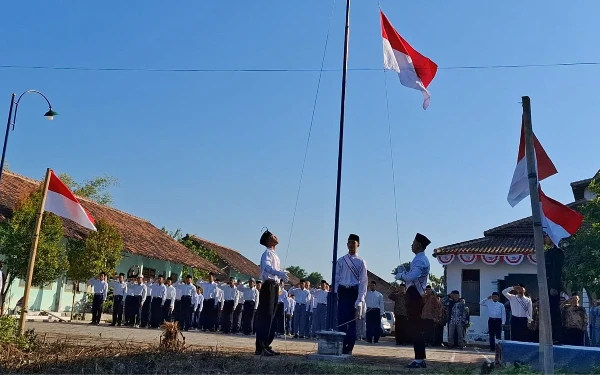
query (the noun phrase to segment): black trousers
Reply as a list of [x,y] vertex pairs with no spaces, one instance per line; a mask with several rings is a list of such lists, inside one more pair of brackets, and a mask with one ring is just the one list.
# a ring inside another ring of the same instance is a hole
[[123,296],[119,295],[113,297],[113,304],[112,325],[118,324],[119,325],[123,324],[122,323],[123,315]]
[[495,350],[496,344],[496,340],[500,340],[501,338],[502,326],[502,319],[498,318],[489,318],[488,321],[489,340],[490,344],[490,350]]
[[243,305],[242,320],[242,331],[244,335],[250,335],[253,331],[253,323],[255,311],[255,301],[245,301]]
[[145,327],[148,326],[150,313],[151,298],[147,297],[143,304],[141,311],[140,324],[141,327]]
[[584,346],[585,332],[575,328],[565,328],[564,333],[564,344],[568,345],[579,346]]
[[162,324],[163,320],[162,318],[163,308],[162,304],[163,302],[162,298],[154,297],[151,302],[150,323],[150,327],[155,328],[157,328]]
[[560,295],[558,294],[555,296],[549,295],[550,311],[552,331],[552,337],[554,343],[562,343],[563,340],[562,335],[563,330],[562,329],[562,316],[560,308]]
[[[176,298],[174,305],[174,309],[172,313],[172,317],[173,321],[179,322],[180,321],[181,305],[181,300],[177,300]],[[181,328],[181,327],[182,326],[178,327]]]
[[373,342],[377,343],[379,341],[382,332],[381,327],[381,313],[379,308],[374,309],[367,310],[366,317],[366,337],[368,342]]
[[280,334],[284,334],[285,333],[284,324],[285,315],[284,314],[284,306],[283,302],[278,302],[277,307],[275,315],[275,319],[276,333]]
[[434,346],[435,340],[435,331],[436,325],[433,319],[423,319],[424,337],[426,345],[427,344],[431,346]]
[[272,323],[275,315],[279,294],[279,285],[273,280],[269,280],[264,281],[259,293],[259,302],[258,306],[255,327],[256,325],[256,340],[255,344],[257,353],[268,347],[270,347],[275,335],[275,324]]
[[131,324],[134,325],[139,325],[140,321],[140,315],[142,304],[142,296],[132,296],[131,299]]
[[171,308],[171,299],[166,299],[162,309],[162,317],[163,321],[165,321],[170,322],[172,317],[171,318],[172,313]]
[[233,319],[234,300],[225,300],[224,303],[222,313],[221,315],[222,317],[221,323],[222,322],[221,328],[222,332],[227,333],[229,333],[231,330]]
[[191,328],[192,308],[191,296],[182,296],[180,305],[179,324],[181,328],[186,331]]
[[426,359],[425,341],[423,331],[423,324],[421,316],[424,303],[421,295],[415,286],[412,286],[407,289],[406,295],[409,335],[412,340],[416,360],[422,360]]
[[512,316],[511,321],[511,339],[514,341],[524,342],[528,342],[529,337],[529,330],[527,326],[528,321],[526,317],[520,317]]
[[406,316],[402,315],[395,314],[395,340],[397,344],[402,344],[406,343],[410,341],[407,335],[407,327],[408,327],[407,323],[408,321]]
[[214,331],[215,329],[217,312],[215,306],[215,301],[213,297],[212,299],[208,299],[204,300],[203,305],[203,310],[201,311],[201,315],[200,319],[203,330],[209,330]]
[[243,304],[239,303],[238,304],[233,313],[233,322],[232,333],[236,333],[241,331],[241,320],[243,308]]
[[340,332],[346,333],[343,340],[343,348],[342,350],[343,354],[350,354],[353,350],[356,340],[356,312],[355,303],[358,296],[358,286],[348,287],[341,285],[338,288],[338,305],[337,322],[339,326],[338,328]]
[[444,323],[436,323],[434,329],[434,339],[433,346],[442,346],[443,342]]
[[132,322],[131,316],[133,315],[131,305],[132,307],[132,302],[134,298],[134,296],[125,296],[124,299],[124,325],[132,325],[131,320]]
[[100,293],[101,294],[94,294],[92,306],[92,323],[100,323],[102,311],[102,307],[104,300],[104,295]]

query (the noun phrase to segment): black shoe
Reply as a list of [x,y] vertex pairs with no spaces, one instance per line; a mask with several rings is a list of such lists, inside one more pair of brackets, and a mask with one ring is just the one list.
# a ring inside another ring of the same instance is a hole
[[420,362],[414,361],[405,367],[410,368],[426,368],[427,366],[425,362],[425,361]]
[[279,354],[281,353],[274,350],[270,347],[265,348],[264,350],[269,352],[275,356],[281,355]]
[[265,349],[261,350],[255,350],[255,355],[259,355],[267,357],[273,356],[275,355],[271,352]]

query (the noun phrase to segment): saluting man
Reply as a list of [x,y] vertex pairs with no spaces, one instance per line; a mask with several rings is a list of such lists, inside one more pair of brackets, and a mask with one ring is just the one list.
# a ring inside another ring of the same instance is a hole
[[357,255],[357,251],[360,244],[359,236],[355,234],[350,234],[347,243],[348,253],[337,260],[335,284],[335,289],[338,296],[338,312],[337,317],[340,332],[346,333],[343,342],[342,354],[351,355],[356,341],[356,320],[361,317],[367,291],[368,278],[367,273],[367,266],[365,261]]
[[407,289],[406,294],[406,298],[408,326],[415,354],[415,359],[406,367],[411,368],[426,368],[425,361],[426,357],[425,342],[423,332],[424,328],[421,317],[424,304],[423,296],[428,282],[428,278],[430,270],[430,264],[428,259],[424,252],[426,248],[431,242],[428,238],[421,234],[417,233],[411,247],[415,256],[413,260],[410,264],[410,271],[402,270],[402,266],[398,266],[397,270],[396,279],[405,281]]

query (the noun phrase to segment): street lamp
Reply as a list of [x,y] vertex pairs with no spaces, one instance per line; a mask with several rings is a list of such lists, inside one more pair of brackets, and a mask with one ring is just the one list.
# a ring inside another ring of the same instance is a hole
[[[49,100],[44,94],[39,91],[35,90],[27,90],[20,95],[15,102],[15,93],[12,94],[5,135],[3,148],[2,152],[2,156],[0,162],[0,182],[3,172],[8,138],[11,125],[13,130],[16,122],[18,107],[21,99],[25,94],[30,93],[34,93],[38,94],[43,97],[46,101],[50,109],[43,115],[49,120],[53,120],[54,116],[59,114],[53,110]],[[13,112],[13,107],[14,109],[14,115]]]

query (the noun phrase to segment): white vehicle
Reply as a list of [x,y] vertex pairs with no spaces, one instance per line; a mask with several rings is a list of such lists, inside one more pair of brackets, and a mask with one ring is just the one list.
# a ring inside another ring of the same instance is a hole
[[381,322],[382,336],[384,337],[391,334],[392,332],[392,326],[386,317],[387,316],[382,316],[381,318]]
[[393,312],[386,311],[385,313],[384,311],[384,317],[382,318],[386,319],[391,327],[391,333],[395,332],[395,317],[393,313]]

